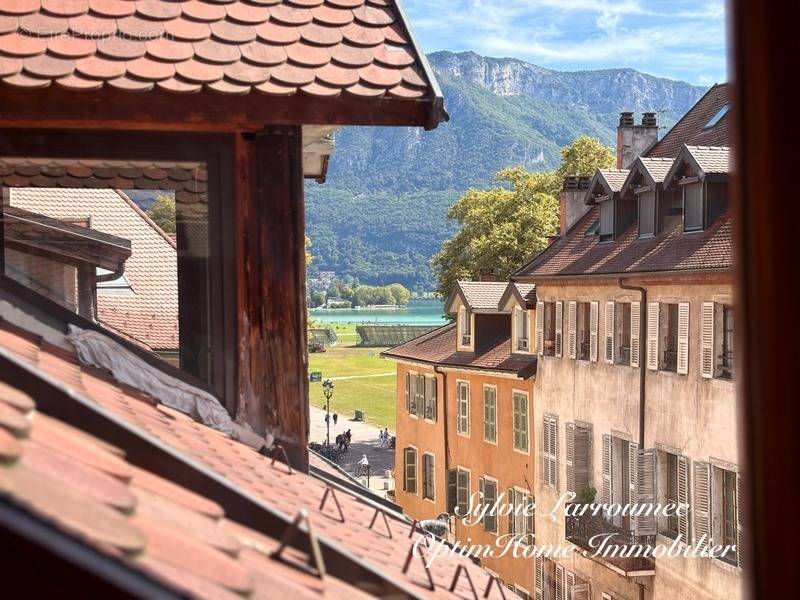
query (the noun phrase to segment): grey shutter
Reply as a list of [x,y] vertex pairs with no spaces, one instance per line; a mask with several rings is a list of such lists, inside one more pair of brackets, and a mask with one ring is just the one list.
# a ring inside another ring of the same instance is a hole
[[692,508],[693,510],[693,526],[694,541],[699,542],[702,537],[705,536],[704,544],[708,544],[711,536],[711,477],[710,464],[706,462],[693,462],[693,493],[694,500]]
[[457,469],[449,469],[447,472],[447,512],[453,514],[457,503]]
[[537,553],[535,556],[535,576],[534,574],[535,582],[535,600],[543,600],[544,592],[544,558]]
[[406,412],[409,413],[411,412],[411,389],[410,391],[411,383],[411,374],[407,372],[405,379],[405,400]]
[[591,302],[590,307],[590,360],[596,362],[598,359],[598,338],[599,316],[599,302]]
[[590,591],[590,587],[588,583],[581,583],[573,586],[572,591],[572,595],[571,600],[591,600]]
[[590,487],[591,477],[591,430],[586,427],[576,427],[574,437],[574,482],[576,494]]
[[548,447],[547,436],[548,432],[547,417],[543,417],[541,433],[538,437],[539,443],[539,453],[540,459],[539,463],[540,469],[540,482],[547,485],[549,481],[549,462],[547,458],[547,451]]
[[562,357],[563,351],[563,302],[560,301],[555,303],[555,353],[556,357]]
[[469,498],[469,473],[463,470],[459,469],[457,471],[457,504],[459,508],[459,516],[465,516],[468,508]]
[[636,536],[653,536],[657,534],[657,517],[653,514],[657,500],[657,487],[656,476],[657,470],[655,449],[640,449],[638,453],[637,494],[638,504],[643,507],[644,512],[636,517]]
[[565,600],[564,579],[564,568],[560,565],[556,564],[555,569],[555,600]]
[[511,505],[512,510],[508,516],[508,532],[511,536],[515,534],[515,519],[513,510],[514,506],[514,488],[508,488],[507,492],[506,503]]
[[425,377],[425,418],[431,420],[436,420],[436,379],[432,377]]
[[678,308],[677,357],[677,373],[682,374],[688,374],[689,354],[689,325],[690,307],[689,303],[679,303]]
[[631,317],[630,330],[631,334],[630,345],[630,366],[635,367],[640,367],[640,330],[641,308],[640,302],[631,302]]
[[417,375],[416,382],[417,397],[416,402],[416,413],[418,417],[424,417],[425,403],[425,377],[422,375]]
[[550,455],[551,465],[550,469],[551,473],[551,483],[553,487],[558,488],[558,463],[557,456],[558,458],[557,438],[558,440],[557,431],[557,419],[551,418],[549,422],[549,427]]
[[528,509],[530,513],[525,515],[526,533],[527,542],[529,545],[533,545],[535,541],[535,537],[534,533],[535,529],[535,503],[532,495],[525,495],[524,499],[527,511]]
[[576,359],[577,355],[577,341],[576,337],[577,317],[577,303],[574,301],[570,301],[568,305],[568,347],[569,357],[572,359]]
[[536,350],[538,355],[543,355],[544,349],[544,321],[545,317],[544,302],[537,302],[536,309]]
[[[683,456],[677,456],[677,501],[687,507],[691,505],[689,494],[689,460]],[[682,543],[690,544],[689,529],[689,516],[688,512],[692,508],[685,508],[678,516],[678,533],[681,537]]]
[[714,373],[714,312],[715,304],[712,302],[703,302],[701,309],[701,340],[700,361],[701,375],[705,378],[712,378]]
[[614,364],[614,316],[615,302],[606,302],[605,313],[604,361],[609,364]]
[[[479,486],[480,502],[477,508],[482,511],[482,507],[485,503],[485,481],[483,477],[479,477]],[[485,531],[486,529],[486,514],[481,518],[481,523]]]
[[737,473],[736,480],[736,518],[737,534],[736,549],[737,563],[739,567],[743,567],[744,555],[744,537],[742,525],[744,508],[743,501],[743,487],[742,476]]
[[574,461],[575,459],[575,431],[576,427],[574,423],[567,423],[565,426],[565,432],[566,436],[565,443],[566,471],[566,491],[577,493],[575,481]]
[[648,302],[647,329],[647,368],[650,370],[658,370],[659,364],[658,352],[659,338],[659,314],[660,306],[658,302]]
[[[633,505],[637,504],[638,500],[637,492],[638,490],[638,444],[633,442],[628,442],[628,459],[627,470],[628,500],[629,504]],[[630,520],[630,528],[634,533],[638,527],[638,519],[635,515],[631,515]]]
[[611,503],[612,466],[612,440],[610,434],[603,434],[602,463],[602,475],[603,479],[602,492],[602,503],[607,505]]
[[417,489],[416,482],[416,450],[412,448],[406,448],[405,453],[404,488],[406,492],[416,494]]

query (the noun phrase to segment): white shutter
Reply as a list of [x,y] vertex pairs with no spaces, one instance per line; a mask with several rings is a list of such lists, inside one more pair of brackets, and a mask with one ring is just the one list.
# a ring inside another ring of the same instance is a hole
[[591,302],[590,307],[590,360],[596,362],[598,359],[598,340],[599,302]]
[[657,470],[655,449],[640,449],[638,453],[637,478],[637,503],[643,507],[643,513],[636,517],[636,536],[653,536],[657,534],[657,519],[654,513],[657,496],[657,485],[656,476]]
[[[626,476],[629,494],[628,501],[630,505],[635,505],[638,501],[637,493],[638,489],[638,444],[633,442],[628,442],[628,453],[627,472]],[[634,533],[638,527],[637,523],[638,519],[635,515],[630,515],[630,528]]]
[[641,307],[640,302],[631,302],[631,317],[630,330],[631,334],[630,345],[630,366],[639,368],[640,364],[640,327]]
[[682,374],[688,374],[689,344],[689,321],[690,307],[689,303],[680,303],[678,306],[678,325],[677,348],[677,373]]
[[556,564],[555,569],[555,600],[565,600],[564,585],[564,568],[560,565]]
[[576,493],[580,493],[582,490],[590,487],[591,477],[591,429],[584,427],[576,427],[574,435],[574,483]]
[[548,443],[547,437],[549,429],[547,422],[547,417],[543,417],[541,435],[539,435],[540,476],[540,481],[546,486],[549,482],[549,461],[547,457]]
[[706,462],[693,462],[693,490],[694,501],[692,506],[694,528],[693,526],[694,541],[698,542],[705,535],[704,544],[708,544],[711,534],[711,479],[710,464]]
[[572,360],[577,358],[577,341],[576,337],[577,317],[577,303],[571,300],[568,305],[568,346],[569,356]]
[[543,355],[544,349],[544,321],[545,317],[544,302],[537,302],[536,307],[536,312],[535,316],[536,320],[536,350],[538,355]]
[[714,310],[715,306],[713,302],[703,302],[701,310],[701,342],[700,361],[701,375],[705,378],[712,378],[714,373]]
[[535,600],[543,600],[544,590],[544,558],[537,553],[535,556]]
[[602,595],[602,600],[613,600],[611,593],[605,592],[603,592]]
[[556,357],[562,357],[563,351],[563,302],[560,301],[555,303],[555,353]]
[[660,306],[658,302],[648,302],[647,329],[647,368],[651,370],[658,370],[659,363],[658,352],[659,330],[659,314]]
[[411,412],[411,394],[410,390],[411,384],[411,374],[407,372],[405,379],[405,400],[406,412],[409,413]]
[[565,596],[566,600],[572,600],[572,596],[573,590],[575,583],[575,574],[569,571],[565,571]]
[[614,364],[614,316],[615,302],[606,302],[605,313],[605,327],[604,350],[604,361],[609,364]]
[[[689,460],[683,456],[677,456],[677,501],[686,507],[690,507],[691,504],[689,496]],[[689,529],[689,515],[687,511],[691,510],[690,508],[684,508],[678,516],[678,533],[681,537],[682,543],[690,544]]]
[[607,505],[611,503],[612,468],[612,440],[610,434],[603,434],[602,463],[602,475],[603,479],[602,492],[602,503]]
[[581,583],[573,586],[571,600],[591,600],[590,589],[590,585],[587,583]]
[[549,428],[550,456],[551,464],[550,468],[551,476],[551,485],[556,488],[558,488],[558,462],[557,458],[558,456],[557,441],[558,437],[557,432],[557,421],[554,417],[549,420]]
[[737,562],[739,567],[743,567],[744,551],[743,518],[744,511],[743,498],[743,487],[742,476],[737,473],[736,480],[736,519],[737,533],[736,548]]
[[566,469],[566,491],[577,493],[575,482],[574,462],[575,456],[575,430],[576,428],[574,423],[567,423],[565,426],[565,432],[566,436],[565,443]]

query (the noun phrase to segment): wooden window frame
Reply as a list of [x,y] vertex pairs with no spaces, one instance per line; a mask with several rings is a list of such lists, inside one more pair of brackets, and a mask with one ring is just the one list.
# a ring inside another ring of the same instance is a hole
[[[530,392],[518,389],[512,389],[511,400],[512,398],[512,447],[514,452],[530,456]],[[517,444],[517,428],[515,424],[517,417],[517,409],[516,404],[517,396],[524,396],[525,400],[525,410],[526,416],[525,423],[525,449],[519,448]]]
[[[419,455],[417,446],[409,445],[403,448],[403,491],[408,494],[418,495],[418,485]],[[413,491],[409,490],[409,480],[408,476],[409,464],[407,458],[409,452],[414,453],[414,474],[413,479],[414,487]]]
[[[435,469],[435,454],[428,452],[423,452],[422,459],[422,499],[435,502],[436,497],[435,480],[436,482]],[[432,474],[431,481],[428,480],[427,465],[427,459],[430,459]],[[432,490],[432,492],[429,496],[428,491],[429,483]]]
[[[496,384],[483,384],[483,421],[484,425],[483,430],[483,441],[497,446],[499,433],[498,428],[498,389]],[[486,437],[487,422],[486,418],[487,410],[487,399],[486,394],[487,390],[492,390],[494,393],[494,419],[493,423],[494,429],[494,436],[492,440]]]
[[[471,389],[470,382],[465,380],[456,379],[456,430],[458,435],[469,438],[471,433],[471,420],[470,416],[471,408]],[[462,415],[462,400],[460,396],[460,390],[465,387],[466,389],[466,412]],[[465,419],[466,424],[466,428],[462,430],[462,419]]]

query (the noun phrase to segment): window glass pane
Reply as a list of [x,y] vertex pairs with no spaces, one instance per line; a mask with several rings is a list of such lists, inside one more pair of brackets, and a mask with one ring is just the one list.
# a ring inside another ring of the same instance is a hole
[[655,192],[652,191],[639,194],[639,233],[640,237],[650,236],[655,234]]
[[703,227],[703,199],[702,195],[703,189],[701,182],[684,185],[684,229],[688,231],[702,229]]
[[64,159],[0,157],[0,183],[3,191],[5,275],[64,307],[96,322],[132,343],[157,354],[212,385],[210,318],[209,311],[209,222],[206,165],[199,163],[159,163],[136,160],[104,160],[100,158]]

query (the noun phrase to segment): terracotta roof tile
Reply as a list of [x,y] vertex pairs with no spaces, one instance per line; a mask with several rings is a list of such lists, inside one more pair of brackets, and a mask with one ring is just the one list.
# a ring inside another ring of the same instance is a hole
[[[51,456],[89,468],[113,475],[137,499],[133,511],[122,512],[87,493],[86,488],[16,464],[12,470],[0,463],[0,502],[6,489],[35,510],[104,551],[120,552],[129,567],[157,574],[162,580],[199,597],[237,597],[235,593],[247,593],[256,598],[283,597],[364,597],[363,593],[328,575],[323,583],[291,565],[305,563],[306,557],[292,549],[286,553],[286,563],[269,558],[278,542],[262,534],[220,518],[218,505],[189,491],[176,491],[176,484],[129,465],[102,442],[55,419],[34,412],[30,438],[15,437],[10,452],[25,455],[27,445],[37,443]],[[181,413],[158,405],[114,382],[109,375],[85,366],[84,373],[101,379],[120,392],[114,395],[99,387],[80,385],[84,378],[54,376],[73,393],[97,403],[109,413],[206,467],[288,517],[302,508],[308,511],[317,534],[370,564],[376,570],[421,598],[474,597],[463,577],[453,593],[448,591],[457,566],[465,565],[480,594],[490,581],[487,574],[468,560],[457,556],[439,556],[431,568],[437,589],[430,591],[421,565],[416,562],[406,576],[401,573],[409,548],[420,534],[409,537],[410,523],[389,513],[390,538],[382,529],[368,527],[376,509],[343,490],[336,493],[346,519],[342,524],[331,506],[320,511],[319,503],[327,484],[298,472],[289,473],[282,463],[271,464],[270,459]],[[0,323],[0,346],[15,360],[39,367],[44,356],[57,350],[4,321]],[[37,346],[39,352],[31,353],[29,344]],[[11,484],[4,487],[3,478],[11,479]],[[0,387],[0,405],[5,396]]]
[[457,285],[467,306],[473,310],[482,310],[497,311],[499,308],[499,302],[507,288],[509,282],[483,281],[459,281]]
[[[147,471],[128,465],[105,442],[34,410],[32,400],[20,401],[21,393],[4,385],[0,385],[0,410],[16,411],[19,406],[29,407],[26,419],[31,425],[31,435],[26,437],[0,420],[0,503],[10,498],[25,509],[98,551],[120,559],[130,569],[156,576],[160,586],[198,598],[261,598],[278,597],[317,598],[332,593],[335,597],[362,598],[366,595],[328,574],[323,582],[302,568],[308,557],[294,549],[285,552],[283,561],[272,559],[271,554],[279,545],[275,539],[226,520],[219,505]],[[118,478],[97,467],[105,461],[119,461],[133,477]],[[84,461],[85,454],[105,458],[98,461]],[[75,446],[84,449],[84,454],[69,452]],[[56,440],[48,446],[43,439]]]
[[[303,92],[318,96],[335,96],[346,89],[352,94],[364,96],[390,95],[401,98],[415,98],[430,95],[430,82],[421,74],[418,50],[411,45],[410,37],[392,2],[353,0],[191,0],[183,3],[164,0],[13,0],[0,6],[0,78],[9,85],[25,88],[45,87],[56,79],[63,88],[92,89],[108,85],[122,90],[145,91],[157,87],[176,92],[191,92],[207,89],[220,93],[240,94],[257,90],[257,86],[274,80],[259,91],[281,94]],[[219,70],[204,64],[236,64],[234,72],[245,72],[251,62],[268,67],[266,77],[220,82]],[[332,78],[326,69],[333,62],[352,73],[349,77]],[[269,50],[247,46],[257,39],[270,46]],[[294,69],[299,66],[309,70],[299,77]],[[405,67],[416,66],[413,76],[405,73]],[[421,91],[398,86],[401,80]],[[132,62],[146,56],[151,60]]]
[[694,146],[688,145],[685,147],[695,160],[705,174],[727,174],[731,172],[731,155],[730,148],[726,147]]

